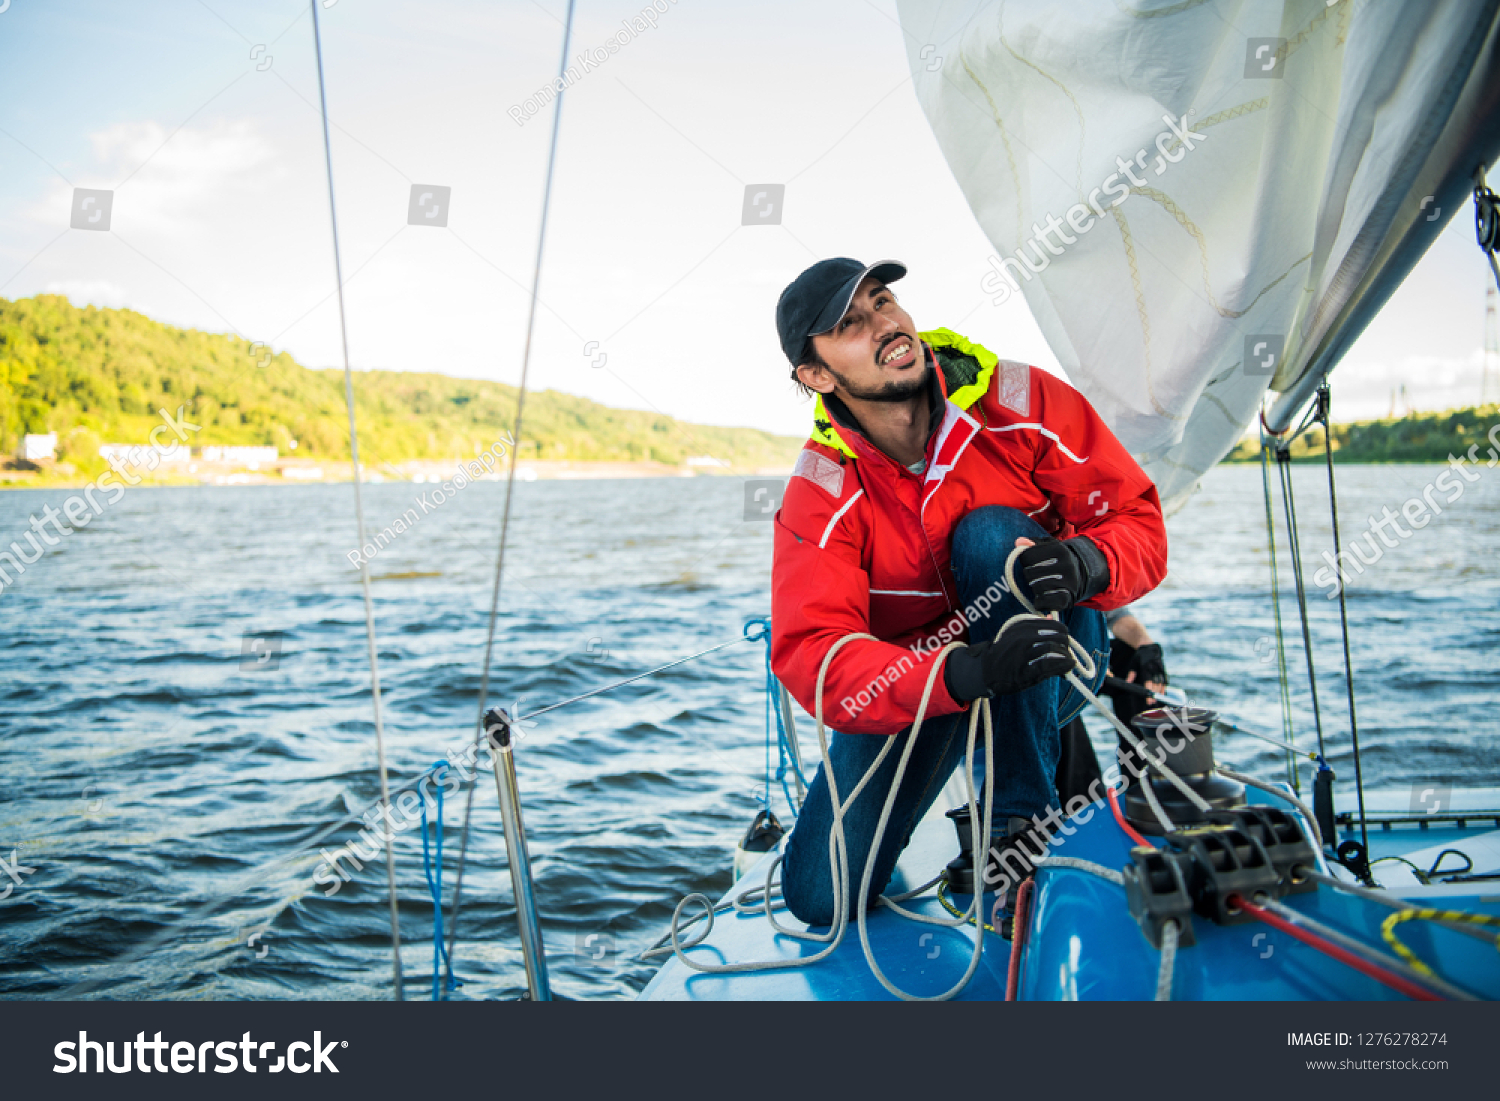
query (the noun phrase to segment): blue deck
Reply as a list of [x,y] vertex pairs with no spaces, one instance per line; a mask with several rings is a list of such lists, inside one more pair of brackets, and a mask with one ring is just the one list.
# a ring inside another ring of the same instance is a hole
[[[640,996],[642,1000],[893,1000],[866,964],[856,927],[851,924],[835,954],[815,965],[774,971],[717,975],[698,974],[671,956]],[[875,957],[890,980],[913,994],[932,996],[949,988],[963,975],[973,955],[974,927],[950,928],[921,925],[880,907],[870,913],[868,926]],[[778,959],[799,959],[818,953],[825,945],[776,935],[763,916],[731,913],[720,915],[706,945],[689,951],[693,959],[712,964]],[[887,893],[899,893],[929,881],[958,853],[952,825],[941,816],[942,804],[917,827]],[[985,933],[986,946],[977,972],[958,1000],[1003,1000],[1010,944],[994,934]],[[730,890],[725,901],[763,884],[768,856]],[[915,912],[949,917],[931,892],[904,905]],[[806,928],[782,909],[776,919],[787,927]],[[684,910],[684,920],[694,911]]]
[[[1128,913],[1122,889],[1079,870],[1052,868],[1038,873],[1034,931],[1020,971],[1023,1000],[1148,999],[1153,995],[1159,958]],[[1195,918],[1196,944],[1179,952],[1173,996],[1183,1000],[1380,1000],[1402,995],[1261,923],[1221,927]],[[706,976],[670,958],[640,996],[647,1000],[891,1000],[864,960],[856,928],[851,926],[837,952],[816,965],[766,972]],[[869,914],[870,939],[877,959],[891,980],[912,994],[935,995],[955,983],[970,963],[975,929],[926,927],[881,908]],[[1442,848],[1461,848],[1474,861],[1474,873],[1500,872],[1500,832],[1491,813],[1463,822],[1403,823],[1370,831],[1375,857],[1400,853],[1427,869]],[[1402,925],[1402,939],[1441,974],[1481,997],[1500,998],[1500,953],[1488,944],[1421,921]],[[689,951],[694,959],[715,964],[808,957],[824,946],[776,935],[762,915],[721,914],[706,945]],[[1377,866],[1385,886],[1420,904],[1500,915],[1500,880],[1424,887],[1393,862]],[[1382,948],[1380,925],[1390,909],[1323,887],[1314,893],[1289,897],[1285,904]],[[891,894],[931,880],[956,853],[956,841],[939,805],[920,825],[900,862]],[[1103,805],[1053,850],[1118,869],[1128,863],[1130,843]],[[1010,944],[987,932],[980,967],[959,1000],[1003,1000]],[[724,896],[727,900],[764,882],[765,861]],[[936,917],[947,913],[930,893],[905,905]],[[1471,793],[1475,806],[1497,807],[1495,792]],[[777,919],[792,927],[803,927],[782,911]],[[1371,816],[1385,809],[1378,798],[1371,800]],[[1253,802],[1275,802],[1252,790]]]

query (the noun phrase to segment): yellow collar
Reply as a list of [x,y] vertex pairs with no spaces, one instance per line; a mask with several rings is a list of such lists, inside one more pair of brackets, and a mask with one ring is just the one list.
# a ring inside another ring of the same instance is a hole
[[[948,329],[940,328],[918,334],[919,338],[933,348],[952,348],[973,357],[979,362],[981,369],[973,383],[950,390],[946,399],[962,409],[969,409],[989,388],[998,365],[998,357],[987,349]],[[856,453],[841,436],[820,395],[816,397],[814,409],[814,429],[810,439],[856,459]],[[949,388],[945,377],[945,390]]]

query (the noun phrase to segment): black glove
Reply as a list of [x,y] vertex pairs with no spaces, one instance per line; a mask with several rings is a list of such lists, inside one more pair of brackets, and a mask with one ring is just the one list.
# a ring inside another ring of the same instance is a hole
[[1053,620],[1025,619],[1008,628],[994,643],[981,642],[951,652],[945,661],[944,672],[945,686],[956,701],[967,702],[977,698],[1012,694],[1033,687],[1050,677],[1059,676],[1073,669],[1075,662],[1069,646],[1069,634],[1062,624]]
[[1034,605],[1041,612],[1062,612],[1108,588],[1110,580],[1107,562],[1101,550],[1087,537],[1079,536],[1063,541],[1049,537],[1022,551],[1017,563]]
[[1149,682],[1165,685],[1169,682],[1160,645],[1154,643],[1136,648],[1128,672],[1135,672],[1135,683],[1144,685]]

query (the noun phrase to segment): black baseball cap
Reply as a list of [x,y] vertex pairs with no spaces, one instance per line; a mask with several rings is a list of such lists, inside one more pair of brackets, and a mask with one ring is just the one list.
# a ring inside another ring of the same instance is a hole
[[857,289],[865,277],[872,276],[883,284],[893,283],[908,274],[906,266],[898,261],[884,260],[868,266],[849,258],[830,258],[811,265],[783,290],[777,305],[776,320],[782,348],[794,368],[805,360],[811,337],[831,331],[848,310]]

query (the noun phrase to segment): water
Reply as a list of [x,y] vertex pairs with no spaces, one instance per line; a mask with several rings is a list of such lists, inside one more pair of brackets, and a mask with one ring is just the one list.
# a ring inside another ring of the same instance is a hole
[[[384,870],[378,857],[330,897],[314,878],[323,857],[298,846],[379,795],[369,687],[350,486],[136,489],[57,545],[0,595],[0,778],[0,857],[31,869],[0,907],[0,994],[34,998],[97,979],[92,995],[126,998],[372,998],[389,996],[390,956]],[[683,893],[727,889],[731,848],[763,797],[762,646],[742,644],[628,688],[537,718],[517,758],[554,988],[565,997],[630,997],[654,970],[632,958],[660,932]],[[771,524],[745,521],[740,480],[709,478],[520,484],[497,641],[492,699],[522,714],[740,634],[745,619],[769,612]],[[1488,471],[1424,530],[1411,533],[1352,585],[1349,607],[1367,785],[1400,792],[1414,783],[1495,784],[1500,743],[1497,607],[1500,471]],[[391,783],[406,783],[473,733],[502,485],[479,482],[428,513],[413,501],[428,486],[370,485],[365,502],[372,531],[415,507],[419,518],[372,561]],[[1242,723],[1276,732],[1280,726],[1260,473],[1244,467],[1215,470],[1198,498],[1171,523],[1172,577],[1136,610],[1165,646],[1173,680]],[[493,783],[479,776],[456,967],[467,997],[516,997],[524,988]],[[395,845],[408,996],[430,994],[432,916],[417,828],[399,834]],[[1339,472],[1344,537],[1364,530],[1366,516],[1420,494],[1442,467],[1342,467]],[[1336,603],[1314,585],[1309,596],[1329,755],[1345,780],[1349,770]],[[1322,469],[1297,468],[1309,580],[1329,539]],[[8,545],[45,504],[62,507],[62,490],[0,494],[0,544]],[[1278,751],[1250,740],[1221,748],[1225,760],[1271,778],[1286,775]],[[445,893],[451,897],[463,796],[446,800]],[[1305,669],[1291,650],[1298,737],[1313,742]],[[155,940],[152,951],[114,970],[104,966]],[[358,833],[347,823],[322,844],[332,850]],[[1282,605],[1292,643],[1299,632],[1290,596]],[[229,898],[217,898],[260,869],[263,879]]]

